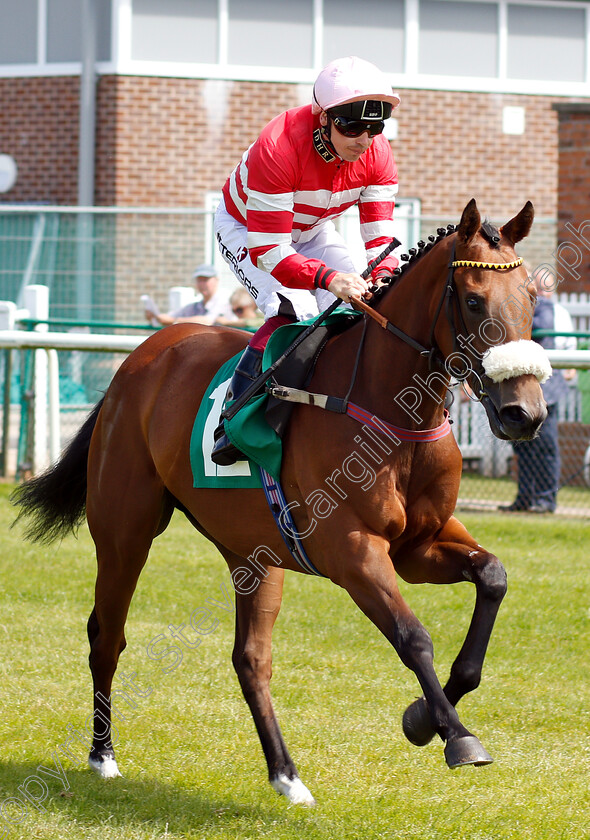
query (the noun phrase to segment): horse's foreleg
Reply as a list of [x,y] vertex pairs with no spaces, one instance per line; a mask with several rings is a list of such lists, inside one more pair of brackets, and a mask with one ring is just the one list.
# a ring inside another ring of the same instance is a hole
[[463,726],[453,705],[448,699],[435,673],[433,662],[433,647],[430,635],[407,605],[399,592],[394,568],[388,555],[386,542],[380,538],[365,535],[362,562],[350,563],[336,581],[346,589],[357,604],[393,645],[403,663],[414,672],[423,690],[431,728],[440,735],[445,744],[445,757],[450,767],[462,764],[487,764],[492,760],[475,736]]
[[271,654],[271,639],[273,627],[281,605],[284,573],[281,568],[270,567],[267,575],[250,594],[236,594],[236,630],[233,663],[244,695],[253,717],[267,763],[270,783],[277,792],[286,796],[292,803],[312,805],[314,800],[310,792],[301,781],[286,746],[273,708],[269,685],[272,673]]
[[[474,610],[468,631],[462,647],[451,668],[450,676],[444,688],[445,694],[454,707],[465,694],[476,689],[480,683],[484,660],[497,614],[506,591],[506,572],[498,559],[478,545],[458,521],[452,518],[428,550],[407,558],[404,569],[408,568],[408,577],[415,582],[452,583],[466,580],[475,584],[476,598]],[[404,715],[403,721],[404,731],[409,740],[419,746],[429,742],[435,733],[431,726],[425,698],[420,698],[409,706]]]

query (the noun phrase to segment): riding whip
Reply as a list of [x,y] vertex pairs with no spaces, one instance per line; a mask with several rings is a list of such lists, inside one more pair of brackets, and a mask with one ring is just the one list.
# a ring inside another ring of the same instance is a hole
[[[270,376],[294,350],[332,314],[341,303],[341,299],[337,299],[316,318],[271,365],[259,375],[243,393],[228,408],[223,411],[221,416],[225,419],[232,419],[239,410],[254,396],[262,389]],[[402,244],[395,237],[389,244],[367,267],[361,274],[362,279],[367,279],[373,270],[396,248]]]

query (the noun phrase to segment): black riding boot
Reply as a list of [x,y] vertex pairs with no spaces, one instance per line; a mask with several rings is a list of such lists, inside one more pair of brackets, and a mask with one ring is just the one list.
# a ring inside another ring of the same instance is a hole
[[[234,400],[241,396],[262,371],[262,352],[247,346],[236,368],[227,392],[226,401]],[[244,458],[243,454],[234,446],[225,433],[223,419],[214,431],[214,447],[210,458],[217,464],[223,466],[228,466]]]

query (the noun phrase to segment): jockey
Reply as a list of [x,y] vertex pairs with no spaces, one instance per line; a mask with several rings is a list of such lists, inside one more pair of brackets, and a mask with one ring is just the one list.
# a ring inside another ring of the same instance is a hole
[[[359,205],[360,227],[369,263],[393,240],[393,213],[397,182],[397,169],[388,140],[383,136],[384,122],[401,100],[378,67],[355,56],[332,61],[320,73],[313,88],[313,103],[288,110],[272,120],[246,152],[226,182],[215,219],[215,233],[221,253],[240,282],[246,287],[266,319],[262,327],[254,334],[238,364],[228,391],[228,399],[237,399],[261,372],[263,350],[272,332],[283,324],[310,318],[325,310],[337,297],[348,303],[351,295],[362,296],[379,277],[392,272],[399,262],[391,254],[374,270],[372,279],[365,279],[357,272],[347,247],[332,221],[354,205]],[[216,431],[212,460],[219,465],[229,465],[244,456],[230,443],[221,422]]]

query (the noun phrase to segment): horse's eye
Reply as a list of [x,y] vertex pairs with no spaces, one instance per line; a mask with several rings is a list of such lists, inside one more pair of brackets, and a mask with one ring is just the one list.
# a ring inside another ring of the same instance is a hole
[[466,298],[466,304],[468,309],[473,312],[478,312],[481,308],[480,299],[475,296],[470,296]]

